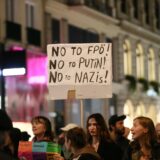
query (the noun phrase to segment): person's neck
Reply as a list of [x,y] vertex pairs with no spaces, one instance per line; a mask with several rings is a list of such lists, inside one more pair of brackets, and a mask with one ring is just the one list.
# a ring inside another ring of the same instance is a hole
[[36,135],[36,140],[39,141],[40,141],[44,139],[44,134],[38,134],[40,135]]
[[113,131],[111,131],[110,134],[112,140],[115,141],[116,141],[117,137],[117,134]]
[[99,143],[99,138],[97,136],[93,136],[92,139],[92,144],[96,144]]
[[74,155],[75,155],[81,151],[82,149],[83,148],[80,149],[76,148],[72,148],[71,150]]

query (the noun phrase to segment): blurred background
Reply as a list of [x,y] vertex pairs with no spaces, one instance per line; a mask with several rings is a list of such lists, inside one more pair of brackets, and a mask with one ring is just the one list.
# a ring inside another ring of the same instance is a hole
[[131,127],[133,118],[139,115],[149,116],[156,124],[160,119],[160,23],[160,0],[0,0],[0,93],[0,108],[5,109],[13,120],[15,126],[19,126],[22,130],[26,130],[31,134],[31,129],[30,122],[32,118],[37,115],[43,115],[49,117],[56,132],[58,135],[59,128],[70,122],[80,124],[80,100],[47,100],[48,93],[47,80],[47,53],[46,48],[47,44],[62,43],[112,43],[113,97],[106,99],[88,99],[84,100],[84,125],[89,114],[97,112],[102,113],[107,120],[112,114],[126,114],[125,126]]

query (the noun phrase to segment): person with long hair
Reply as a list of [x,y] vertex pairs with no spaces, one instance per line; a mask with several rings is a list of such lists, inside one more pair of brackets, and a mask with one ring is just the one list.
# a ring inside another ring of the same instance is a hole
[[87,120],[87,127],[86,125],[87,131],[87,141],[89,145],[93,147],[98,154],[99,154],[102,160],[121,160],[122,158],[122,153],[120,148],[111,140],[110,135],[108,130],[107,125],[104,118],[103,117],[100,113],[95,113],[91,115],[90,115]]
[[34,142],[46,141],[50,142],[48,141],[53,141],[53,134],[51,124],[49,119],[43,116],[37,116],[33,118],[31,122],[32,126],[33,135],[34,133],[35,137],[33,139]]
[[125,160],[160,160],[160,146],[157,142],[157,137],[155,127],[153,122],[150,118],[142,116],[138,116],[140,117],[136,117],[133,122],[133,126],[131,129],[132,136],[133,140],[130,145],[129,156],[125,158],[127,159]]
[[76,127],[72,129],[70,129],[70,130],[66,132],[65,137],[65,143],[66,149],[71,151],[73,154],[72,160],[101,160],[100,156],[98,154],[91,146],[87,146],[86,139],[86,134],[82,128],[80,127]]

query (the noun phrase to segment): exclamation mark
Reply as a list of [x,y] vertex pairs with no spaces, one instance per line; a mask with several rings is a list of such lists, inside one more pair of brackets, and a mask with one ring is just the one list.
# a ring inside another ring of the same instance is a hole
[[108,70],[107,69],[105,76],[105,83],[107,83]]
[[107,49],[106,57],[107,55],[108,57],[108,53],[110,48],[110,44],[108,44]]
[[106,57],[104,57],[104,65],[103,69],[105,69],[106,59]]
[[110,48],[110,44],[108,44],[107,51],[108,52]]

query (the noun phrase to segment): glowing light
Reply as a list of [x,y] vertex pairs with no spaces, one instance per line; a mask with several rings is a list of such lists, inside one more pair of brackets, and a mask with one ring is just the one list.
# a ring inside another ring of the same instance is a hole
[[23,51],[25,49],[19,46],[13,46],[9,49],[12,51]]
[[32,84],[36,83],[37,85],[37,83],[41,84],[45,84],[47,81],[47,58],[46,56],[42,56],[40,57],[34,57],[28,58],[27,63],[28,72],[27,70],[28,83]]
[[32,84],[41,83],[42,84],[46,82],[46,77],[44,76],[33,76],[35,77],[30,77],[28,81],[31,85]]
[[24,75],[26,72],[25,68],[12,68],[10,69],[3,69],[2,72],[3,76],[7,76],[20,75]]

